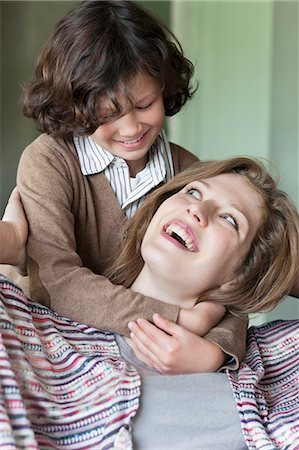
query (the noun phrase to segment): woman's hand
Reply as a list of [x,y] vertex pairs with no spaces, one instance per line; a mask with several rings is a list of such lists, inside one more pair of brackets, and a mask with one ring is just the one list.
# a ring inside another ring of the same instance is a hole
[[211,342],[156,314],[153,317],[154,324],[144,319],[140,319],[136,322],[130,322],[128,326],[131,331],[129,344],[133,350],[135,354],[140,360],[164,374],[175,374],[207,372],[214,372],[222,365],[225,359],[225,355],[217,345]]
[[28,226],[18,190],[15,187],[10,196],[2,219],[2,224],[0,221],[0,253],[1,263],[17,266],[20,273],[25,275],[26,271],[26,245],[28,233]]

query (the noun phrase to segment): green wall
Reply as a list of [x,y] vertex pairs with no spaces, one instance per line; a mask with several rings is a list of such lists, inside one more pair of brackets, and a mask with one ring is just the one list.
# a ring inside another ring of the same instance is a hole
[[0,1],[1,13],[1,144],[0,177],[0,210],[1,216],[10,192],[15,185],[16,169],[21,152],[38,134],[33,122],[23,117],[20,104],[20,99],[23,84],[32,78],[36,58],[52,29],[55,22],[77,2],[70,1]]
[[[24,148],[38,135],[34,123],[22,115],[20,103],[20,99],[23,84],[32,78],[36,58],[55,24],[63,15],[79,1],[9,1],[0,1],[1,39],[1,91],[0,128],[1,132],[0,151],[0,215],[1,217],[8,197],[15,184],[16,170],[20,155]],[[165,22],[169,24],[170,14],[170,1],[142,1],[143,6],[154,12]]]
[[[239,154],[265,158],[274,162],[280,173],[281,185],[290,195],[299,208],[299,155],[298,132],[298,104],[299,100],[298,83],[299,3],[287,1],[174,1],[172,5],[172,28],[180,40],[187,55],[196,65],[196,78],[200,84],[195,98],[179,115],[169,120],[169,135],[172,140],[186,147],[203,159],[211,159],[224,158]],[[299,317],[299,300],[290,298],[269,314],[260,316],[254,321],[261,322],[271,319]]]

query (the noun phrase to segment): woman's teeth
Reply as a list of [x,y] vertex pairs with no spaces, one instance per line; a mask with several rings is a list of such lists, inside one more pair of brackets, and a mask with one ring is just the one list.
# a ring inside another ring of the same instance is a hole
[[190,236],[183,228],[176,224],[171,224],[166,228],[165,232],[172,237],[182,244],[190,251],[196,251],[196,246],[193,240]]

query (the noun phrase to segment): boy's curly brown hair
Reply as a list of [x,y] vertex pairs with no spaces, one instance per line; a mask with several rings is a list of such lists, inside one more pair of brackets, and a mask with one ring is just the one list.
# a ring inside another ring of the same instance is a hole
[[[117,100],[116,93],[121,92],[130,101],[126,88],[127,83],[132,80],[137,73],[146,73],[158,80],[161,86],[166,116],[172,116],[178,112],[196,90],[192,88],[191,83],[194,68],[191,62],[184,56],[181,46],[171,31],[157,19],[144,9],[132,1],[90,1],[86,0],[76,6],[58,22],[54,31],[46,43],[42,52],[37,61],[34,80],[25,87],[23,99],[23,112],[25,116],[35,120],[40,131],[66,139],[70,139],[73,133],[80,135],[90,135],[102,124],[115,119],[123,113],[122,106]],[[115,109],[111,116],[102,118],[98,115],[100,98],[110,99]]]

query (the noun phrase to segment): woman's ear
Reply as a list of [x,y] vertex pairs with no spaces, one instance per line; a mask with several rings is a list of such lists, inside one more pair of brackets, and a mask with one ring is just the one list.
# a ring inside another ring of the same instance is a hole
[[220,286],[220,290],[224,292],[228,292],[232,290],[237,281],[237,278],[236,278],[232,280],[228,282],[227,282]]

